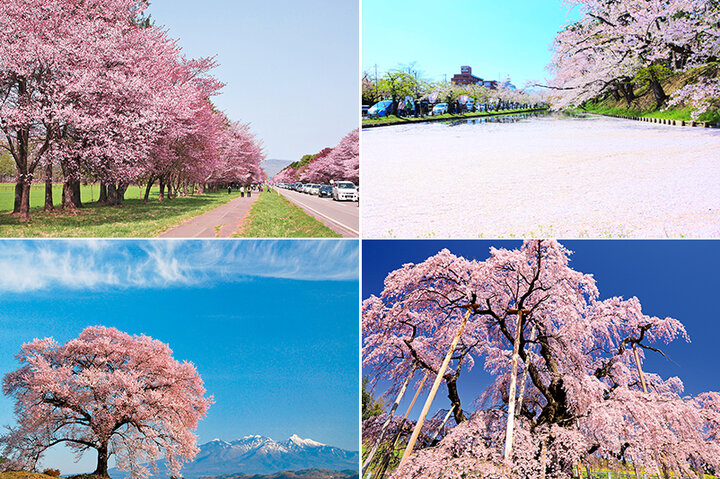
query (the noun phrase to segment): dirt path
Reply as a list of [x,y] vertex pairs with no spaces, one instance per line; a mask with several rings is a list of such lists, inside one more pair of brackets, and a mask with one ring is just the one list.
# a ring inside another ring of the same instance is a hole
[[236,231],[243,220],[249,212],[252,205],[259,197],[259,193],[255,192],[251,198],[245,197],[236,198],[202,215],[193,218],[176,227],[168,230],[158,236],[162,238],[224,238],[228,237]]

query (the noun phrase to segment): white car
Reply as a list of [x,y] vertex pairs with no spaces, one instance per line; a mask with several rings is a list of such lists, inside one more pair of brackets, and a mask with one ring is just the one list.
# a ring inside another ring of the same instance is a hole
[[432,116],[446,114],[448,111],[448,104],[446,103],[440,103],[436,105],[435,105],[432,110]]
[[346,200],[353,201],[358,201],[358,197],[357,188],[352,182],[346,181],[338,181],[333,183],[333,189],[332,196],[333,200],[340,201]]

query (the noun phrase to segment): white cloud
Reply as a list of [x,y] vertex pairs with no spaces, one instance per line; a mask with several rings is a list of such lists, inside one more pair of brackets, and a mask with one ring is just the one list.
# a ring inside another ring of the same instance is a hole
[[359,247],[357,241],[337,240],[235,240],[231,241],[163,240],[29,240],[1,240],[0,245],[0,292],[39,291],[58,287],[79,290],[96,290],[110,287],[121,288],[160,288],[172,286],[210,284],[219,281],[238,281],[248,277],[263,277],[305,280],[358,280]]

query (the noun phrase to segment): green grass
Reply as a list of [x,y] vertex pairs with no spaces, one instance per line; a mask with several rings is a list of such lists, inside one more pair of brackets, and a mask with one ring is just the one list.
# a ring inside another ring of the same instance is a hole
[[703,113],[696,121],[691,116],[692,109],[688,108],[672,108],[665,110],[658,110],[652,109],[646,110],[642,110],[634,108],[626,108],[619,106],[605,106],[599,103],[595,103],[589,102],[577,110],[578,111],[611,115],[631,116],[683,121],[690,121],[711,122],[713,123],[720,122],[720,113],[716,111]]
[[465,119],[470,118],[484,117],[506,115],[526,112],[531,111],[536,111],[539,109],[513,109],[509,110],[505,110],[489,112],[480,112],[460,114],[447,114],[435,116],[427,116],[422,118],[406,117],[401,117],[396,115],[392,115],[375,119],[362,119],[362,127],[371,126],[381,126],[397,124],[434,121],[448,121]]
[[[39,187],[39,194],[34,187],[31,191],[31,220],[27,223],[20,222],[18,215],[10,215],[14,196],[12,185],[5,192],[7,184],[2,184],[0,188],[0,210],[5,210],[0,213],[0,237],[154,237],[186,220],[207,212],[239,196],[237,192],[229,194],[225,191],[172,199],[158,202],[156,193],[146,205],[138,197],[139,191],[138,187],[132,187],[127,192],[122,206],[105,206],[94,203],[88,203],[74,215],[58,210],[54,212],[42,212],[44,201],[43,187]],[[84,186],[81,192],[85,201],[93,195],[97,200],[98,189],[96,185],[93,189]]]
[[[14,191],[15,185],[12,183],[0,183],[0,213],[10,211],[12,211],[14,202]],[[44,185],[40,184],[33,184],[31,188],[30,199],[30,204],[31,208],[44,207],[45,189]],[[99,196],[99,185],[81,185],[81,199],[83,203],[88,202],[97,201]],[[125,199],[137,199],[141,193],[144,195],[144,189],[137,186],[130,186],[126,192]],[[62,185],[53,185],[53,203],[57,206],[62,203]],[[160,188],[156,186],[151,189],[151,198],[157,198]]]
[[262,192],[251,208],[239,231],[232,236],[238,237],[339,237],[341,236],[311,216],[276,192],[270,189]]

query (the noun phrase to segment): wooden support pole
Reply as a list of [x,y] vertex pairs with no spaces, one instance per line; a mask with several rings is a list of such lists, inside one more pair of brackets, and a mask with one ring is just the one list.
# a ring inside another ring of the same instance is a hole
[[451,415],[455,408],[455,405],[453,405],[444,418],[442,422],[430,439],[430,443],[432,444],[446,423]]
[[643,392],[647,394],[647,389],[643,371],[641,365],[639,355],[637,349],[636,343],[633,343],[633,353],[640,379]]
[[415,368],[414,367],[403,384],[399,393],[390,411],[387,419],[384,423],[379,434],[362,467],[362,474],[364,475],[376,452],[383,439],[385,433],[394,416],[396,410],[415,372]]
[[[422,380],[417,388],[416,392],[399,426],[391,445],[390,449],[386,452],[384,461],[385,465],[381,465],[378,478],[381,478],[384,473],[384,469],[389,461],[389,458],[394,452],[401,435],[402,430],[409,415],[419,394],[420,393],[425,382],[429,376],[429,372],[426,372]],[[368,471],[367,475],[365,477],[366,479],[370,479],[372,473]]]
[[447,354],[437,374],[429,395],[424,406],[414,430],[397,469],[400,470],[412,452],[415,444],[422,428],[422,426],[431,406],[432,402],[443,379],[443,375],[449,364],[472,310],[475,305],[470,305],[451,344]]
[[[520,386],[515,414],[517,416],[521,413],[528,372],[529,367],[526,363],[520,384]],[[537,328],[535,325],[531,334],[531,340],[535,340],[537,337]],[[533,350],[534,344],[531,344],[528,349],[527,357],[528,363],[530,360],[530,354]]]
[[516,397],[517,370],[519,355],[519,350],[522,328],[523,315],[530,311],[522,309],[511,309],[507,312],[517,314],[517,319],[515,335],[513,343],[513,352],[511,370],[511,378],[509,394],[508,416],[506,432],[506,437],[504,453],[504,458],[507,459],[511,457],[512,449],[515,412]]

